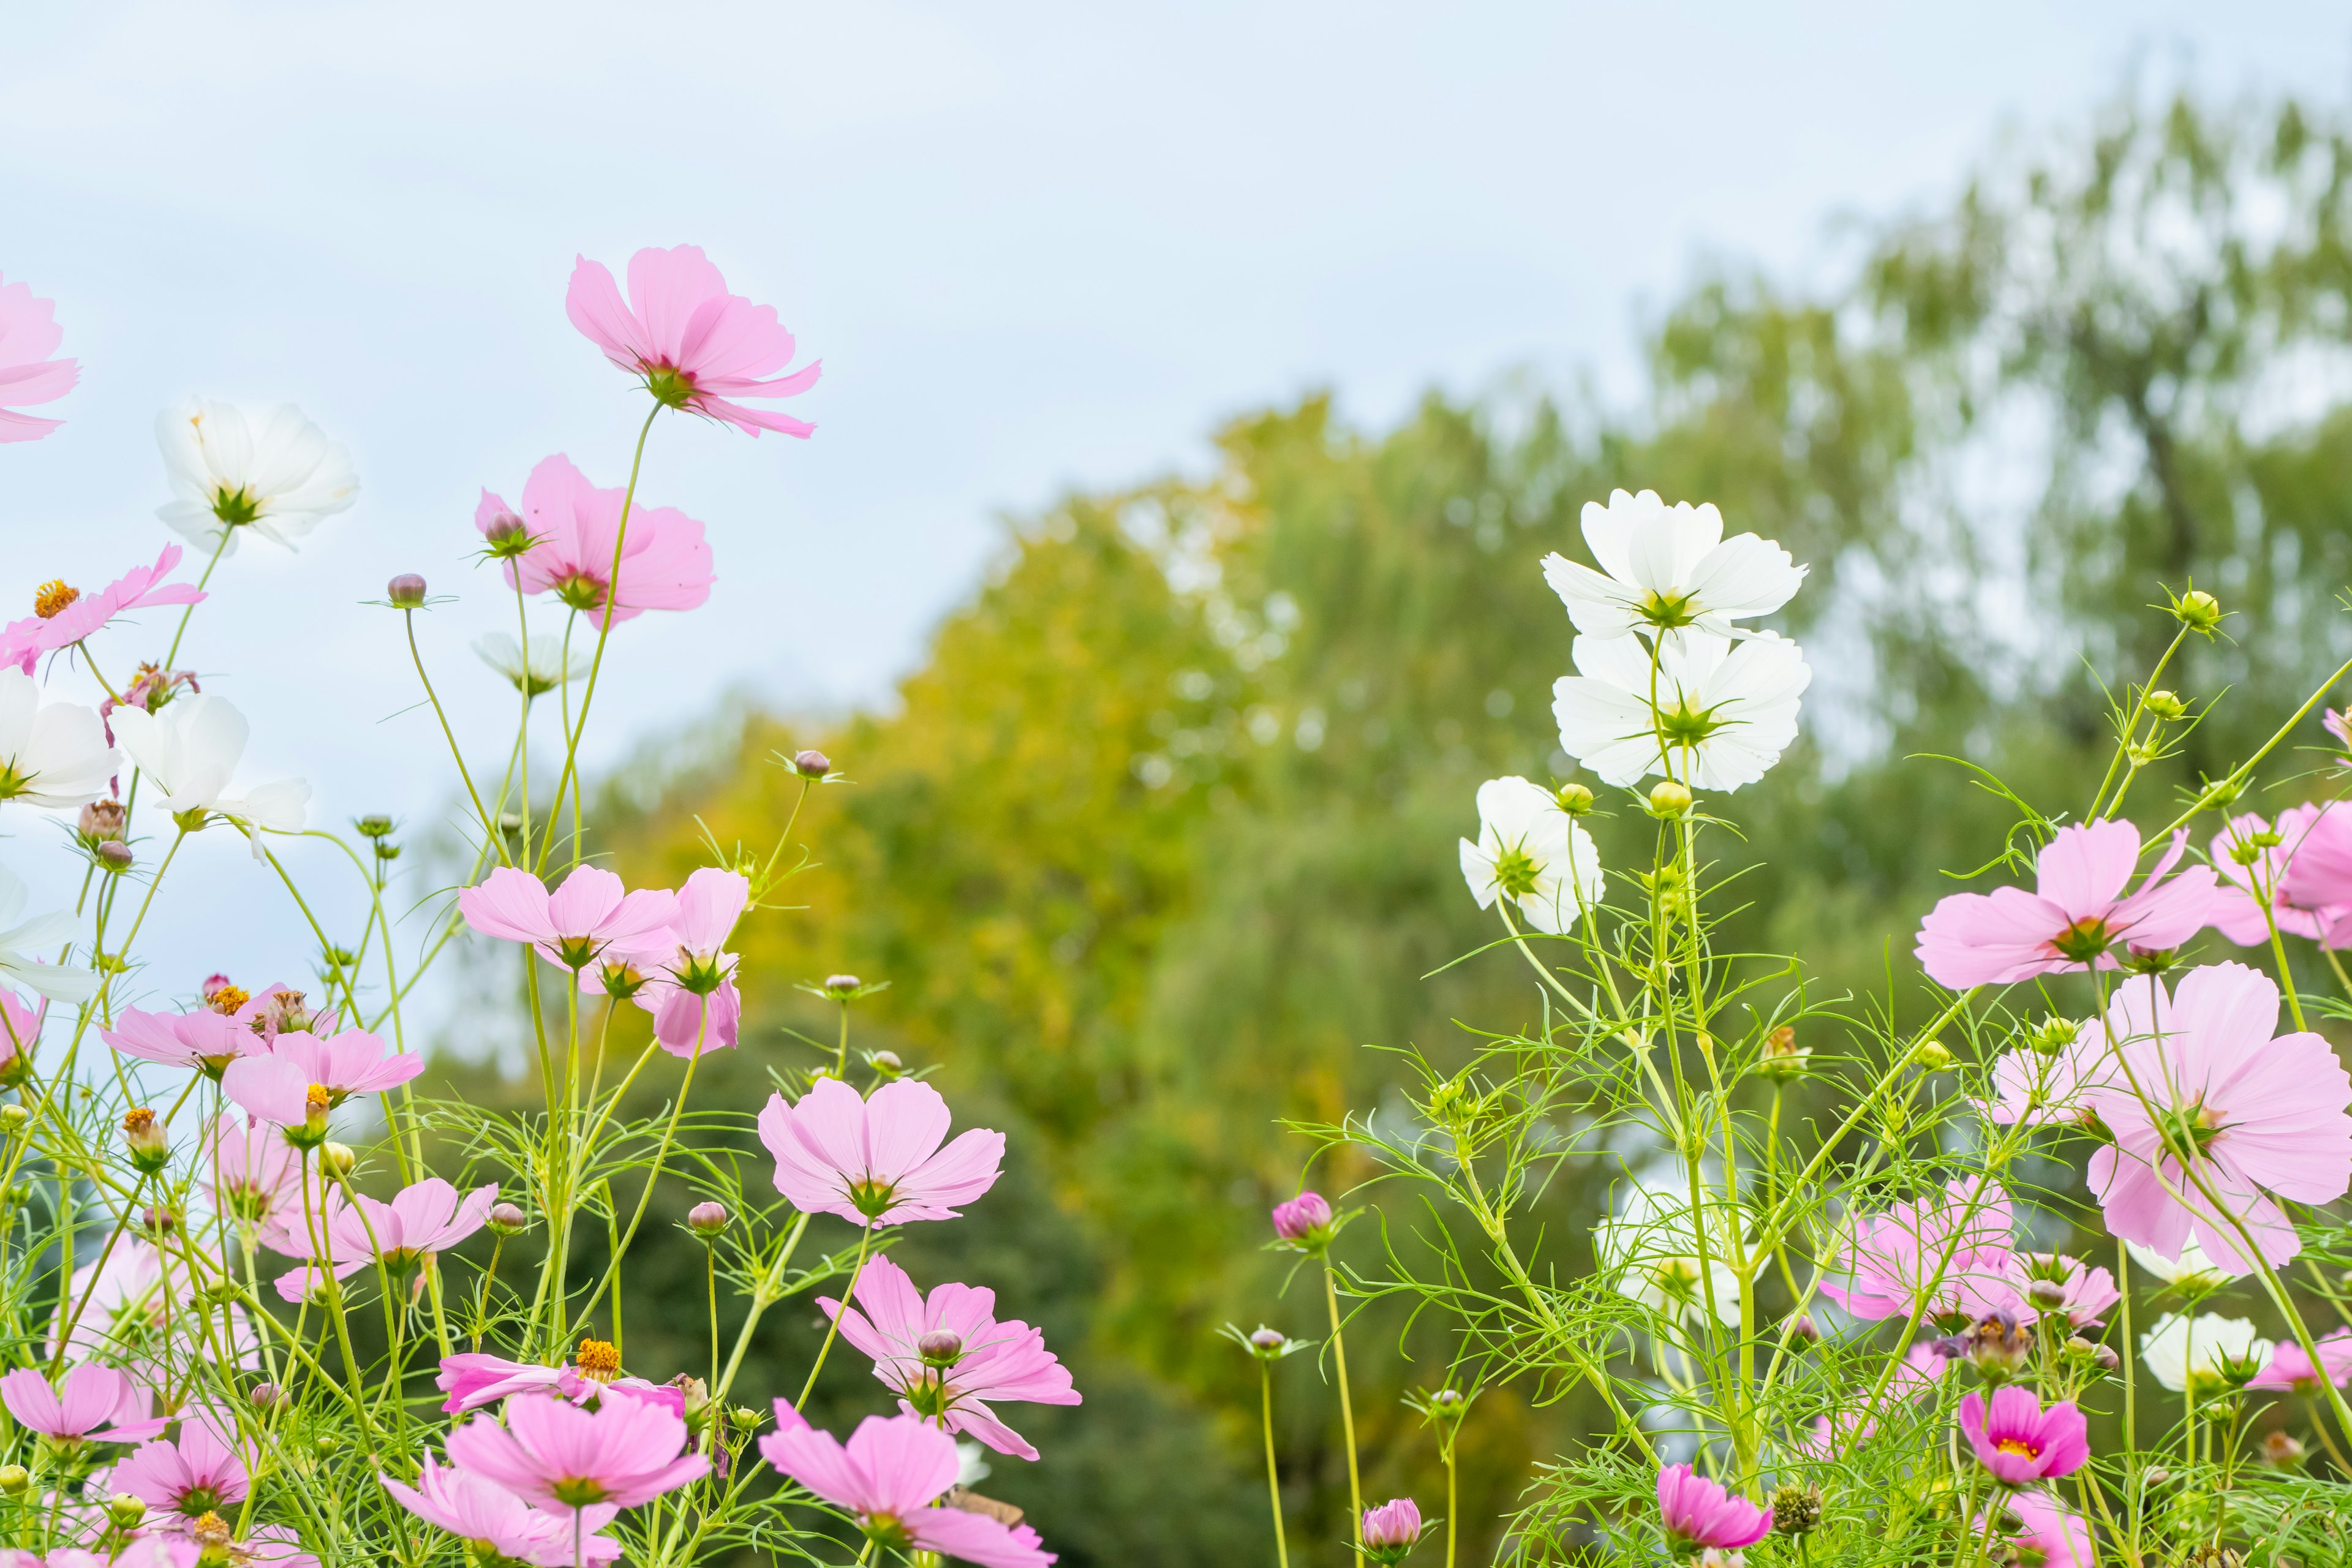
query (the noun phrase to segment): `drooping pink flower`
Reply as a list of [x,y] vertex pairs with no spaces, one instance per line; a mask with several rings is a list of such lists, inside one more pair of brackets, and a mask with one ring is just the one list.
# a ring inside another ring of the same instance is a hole
[[588,967],[610,945],[627,951],[677,919],[678,897],[667,889],[625,890],[622,879],[610,871],[584,865],[574,868],[553,893],[533,874],[517,868],[499,867],[479,885],[459,890],[457,902],[461,913],[471,928],[493,938],[531,944],[551,964],[577,971]]
[[243,997],[227,1013],[271,1046],[282,1033],[303,1032],[323,1039],[338,1033],[339,1016],[333,1009],[312,1009],[308,1005],[304,993],[275,982],[259,992],[246,997],[233,986],[206,994],[206,1004],[218,1012],[234,997]]
[[[2297,1255],[2301,1240],[2273,1196],[2308,1204],[2328,1203],[2352,1185],[2352,1081],[2326,1040],[2314,1033],[2273,1037],[2281,1000],[2274,982],[2243,964],[2223,963],[2192,969],[2169,998],[2156,977],[2136,978],[2119,989],[2107,1016],[2120,1069],[2087,1099],[2115,1141],[2094,1152],[2086,1172],[2113,1235],[2177,1258],[2192,1235],[2212,1258],[2241,1274],[2254,1269],[2237,1226],[2243,1225],[2263,1258],[2275,1266]],[[2179,1161],[2184,1148],[2194,1159],[2194,1180]]]
[[679,1415],[655,1403],[631,1398],[605,1399],[592,1412],[551,1394],[523,1394],[507,1400],[504,1422],[483,1414],[451,1433],[443,1446],[451,1461],[569,1521],[576,1510],[600,1504],[634,1507],[698,1479],[709,1469],[707,1457],[687,1452],[688,1432]]
[[464,1469],[440,1466],[429,1452],[423,1456],[417,1484],[413,1488],[380,1472],[379,1482],[406,1510],[470,1543],[486,1542],[497,1557],[554,1568],[568,1568],[576,1562],[609,1563],[621,1556],[622,1543],[598,1532],[621,1511],[616,1504],[598,1504],[580,1509],[575,1518],[534,1509],[513,1492]]
[[[677,510],[631,502],[625,540],[620,528],[625,489],[597,489],[562,454],[541,460],[525,482],[522,514],[533,542],[525,553],[504,563],[508,584],[531,595],[552,590],[570,608],[601,615],[611,605],[610,620],[618,625],[649,609],[685,611],[706,603],[713,579],[712,556],[700,523]],[[614,587],[615,542],[621,547],[616,592]]]
[[57,582],[43,590],[34,616],[9,624],[0,631],[0,666],[14,664],[30,676],[39,658],[76,644],[102,629],[116,617],[140,608],[198,604],[207,596],[192,584],[163,582],[182,559],[181,546],[167,544],[152,566],[135,567],[102,589],[84,594]]
[[1759,1510],[1746,1499],[1726,1491],[1720,1485],[1697,1475],[1688,1464],[1679,1464],[1661,1469],[1657,1478],[1656,1493],[1665,1532],[1676,1545],[1737,1551],[1756,1543],[1770,1532],[1774,1514],[1769,1507]]
[[911,1415],[869,1416],[859,1425],[845,1446],[804,1424],[785,1400],[777,1400],[778,1430],[761,1439],[760,1451],[772,1468],[827,1502],[856,1513],[869,1540],[889,1548],[938,1552],[987,1568],[1046,1568],[1056,1557],[1041,1550],[1036,1532],[1024,1525],[1010,1529],[987,1516],[957,1509],[929,1506],[955,1483],[961,1465],[951,1436]]
[[2071,1400],[2044,1408],[2032,1390],[2014,1384],[1994,1388],[1989,1406],[1982,1393],[1971,1390],[1959,1403],[1959,1426],[1980,1463],[2000,1483],[2016,1488],[2072,1474],[2090,1458],[2085,1418]]
[[750,901],[750,879],[737,872],[705,867],[693,872],[676,896],[674,911],[666,927],[639,939],[626,955],[651,977],[635,994],[636,1004],[655,1015],[655,1037],[672,1054],[689,1057],[698,1050],[733,1047],[740,1031],[740,1002],[734,978],[738,957],[723,949]]
[[618,1375],[603,1368],[584,1372],[572,1362],[559,1366],[514,1362],[483,1352],[459,1352],[442,1359],[436,1384],[448,1395],[442,1408],[448,1415],[493,1405],[516,1394],[550,1391],[581,1405],[598,1405],[605,1394],[619,1394],[655,1404],[683,1416],[683,1392],[672,1384],[657,1384],[638,1377]]
[[110,1367],[86,1363],[68,1370],[60,1388],[54,1388],[39,1371],[22,1367],[0,1377],[0,1402],[23,1427],[61,1442],[139,1443],[161,1435],[170,1420],[147,1416],[148,1399],[125,1373]]
[[1334,1215],[1330,1204],[1317,1192],[1305,1189],[1296,1197],[1275,1205],[1270,1212],[1270,1221],[1279,1239],[1295,1247],[1316,1249],[1329,1240]]
[[978,1439],[998,1452],[1034,1460],[1038,1451],[988,1407],[990,1399],[1074,1405],[1082,1402],[1068,1372],[1044,1346],[1042,1331],[1017,1321],[993,1320],[994,1292],[957,1283],[940,1285],[925,1297],[904,1270],[884,1255],[866,1261],[852,1292],[857,1306],[845,1311],[838,1299],[820,1298],[819,1308],[838,1322],[842,1338],[874,1360],[877,1377],[899,1394],[902,1410]]
[[164,1065],[196,1069],[217,1080],[231,1062],[241,1057],[262,1054],[268,1048],[257,1036],[234,1019],[206,1008],[185,1014],[148,1012],[127,1007],[118,1014],[115,1027],[101,1031],[101,1037],[113,1048],[128,1056]]
[[0,281],[0,443],[34,441],[55,430],[63,421],[16,413],[17,408],[47,403],[66,394],[77,382],[79,369],[75,360],[52,358],[62,341],[62,331],[54,320],[54,301],[35,298],[28,284]]
[[794,1206],[805,1212],[834,1214],[860,1226],[957,1217],[956,1205],[967,1203],[987,1192],[997,1179],[1005,1140],[1000,1131],[969,1129],[941,1149],[951,1118],[944,1099],[927,1083],[905,1078],[883,1085],[866,1100],[840,1079],[816,1080],[795,1105],[773,1094],[758,1119],[759,1136],[776,1162],[774,1184]]
[[730,398],[782,398],[803,393],[820,378],[821,361],[778,377],[795,352],[795,337],[780,324],[775,310],[728,293],[722,275],[697,246],[670,249],[641,248],[629,263],[629,301],[625,305],[613,276],[603,264],[578,258],[567,294],[566,310],[572,323],[600,348],[613,363],[641,379],[658,402],[728,424],[755,437],[764,429],[805,438],[815,426],[779,412],[746,408]]
[[208,1511],[225,1512],[246,1497],[249,1474],[243,1461],[210,1419],[193,1414],[183,1419],[178,1439],[147,1442],[113,1468],[109,1483],[112,1489],[136,1494],[160,1513],[175,1516],[173,1522],[184,1526]]
[[199,1178],[216,1208],[239,1221],[266,1226],[289,1209],[299,1211],[301,1190],[300,1163],[276,1124],[255,1124],[226,1112],[216,1119],[205,1142]]
[[1915,953],[1932,978],[1953,990],[2009,984],[2039,974],[2118,967],[2116,946],[2155,952],[2177,947],[2209,921],[2215,900],[2215,876],[2210,867],[2196,866],[2167,879],[2186,849],[2184,829],[2134,893],[2125,895],[2140,854],[2140,832],[2127,820],[2102,820],[2062,828],[2037,858],[2037,891],[2006,886],[1988,895],[1959,893],[1941,899],[1921,926]]
[[2064,1508],[2047,1493],[2037,1489],[2016,1492],[2000,1500],[2003,1508],[2019,1521],[2019,1530],[2011,1537],[2022,1562],[2039,1562],[2042,1568],[2095,1568],[2095,1561],[2092,1533],[2082,1517]]
[[2314,1342],[2321,1359],[2317,1367],[2293,1339],[2281,1340],[2273,1347],[2269,1363],[2248,1383],[2248,1387],[2311,1395],[2320,1392],[2325,1383],[2343,1386],[2352,1376],[2352,1328],[2345,1328],[2322,1336]]
[[2014,1310],[2011,1214],[2005,1190],[1998,1183],[1960,1177],[1932,1197],[1905,1202],[1867,1218],[1857,1218],[1846,1255],[1820,1287],[1822,1295],[1862,1319],[1881,1319],[1958,1312],[1973,1317],[1997,1310]]
[[[2233,818],[2210,842],[2209,856],[2221,881],[2211,923],[2229,940],[2242,946],[2260,946],[2271,940],[2265,905],[2281,932],[2318,940],[2329,947],[2352,946],[2352,880],[2336,875],[2338,868],[2352,871],[2352,808],[2305,803],[2281,813],[2274,825],[2252,813]],[[2325,901],[2306,903],[2302,900],[2325,895]],[[2308,856],[2308,868],[2297,875]]]

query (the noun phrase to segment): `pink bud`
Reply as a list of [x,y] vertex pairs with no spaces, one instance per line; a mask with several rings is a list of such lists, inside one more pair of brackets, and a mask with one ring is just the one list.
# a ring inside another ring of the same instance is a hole
[[831,763],[825,754],[814,749],[805,749],[797,753],[793,760],[793,767],[801,777],[811,779],[823,779],[831,770]]
[[1411,1499],[1396,1499],[1363,1512],[1362,1537],[1366,1551],[1382,1563],[1397,1562],[1418,1542],[1423,1523],[1417,1506]]
[[724,1205],[715,1201],[706,1201],[690,1209],[687,1217],[687,1225],[697,1236],[708,1238],[715,1237],[725,1229],[729,1221],[729,1214]]
[[1312,1249],[1328,1241],[1333,1213],[1329,1204],[1319,1194],[1308,1189],[1296,1198],[1274,1206],[1271,1212],[1272,1224],[1278,1237],[1284,1241]]
[[426,595],[427,587],[425,578],[415,574],[402,574],[392,578],[386,585],[387,597],[394,607],[411,609],[423,606]]

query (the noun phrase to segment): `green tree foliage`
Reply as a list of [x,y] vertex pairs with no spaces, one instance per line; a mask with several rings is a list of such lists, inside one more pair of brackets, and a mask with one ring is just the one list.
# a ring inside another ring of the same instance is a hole
[[[753,1052],[803,1052],[788,1030],[830,1040],[830,1013],[779,1001],[782,981],[848,969],[891,988],[857,1006],[859,1037],[937,1064],[958,1106],[1013,1121],[1039,1160],[933,1256],[990,1247],[1012,1307],[1049,1324],[1090,1403],[1033,1423],[1055,1436],[1034,1475],[999,1479],[1076,1563],[1241,1561],[1265,1504],[1250,1485],[1255,1371],[1213,1331],[1226,1320],[1317,1335],[1319,1301],[1263,1243],[1265,1208],[1302,1177],[1284,1119],[1408,1118],[1385,1049],[1461,1052],[1464,1024],[1531,1024],[1540,998],[1513,956],[1472,953],[1492,935],[1461,889],[1451,839],[1475,828],[1472,790],[1495,773],[1565,777],[1548,712],[1570,628],[1536,569],[1546,551],[1582,555],[1577,509],[1618,485],[1719,503],[1731,528],[1779,538],[1813,569],[1798,635],[1818,670],[1805,742],[1732,813],[1776,867],[1747,878],[1738,940],[1756,951],[1803,951],[1828,983],[1906,1016],[1916,997],[1907,952],[1918,916],[2009,818],[1957,756],[2033,791],[2087,756],[2104,693],[2083,672],[2085,653],[2145,668],[2163,587],[2219,592],[2233,635],[2166,674],[2193,704],[2236,686],[2261,715],[2352,651],[2336,598],[2352,563],[2352,402],[2346,399],[2352,264],[2345,226],[2352,140],[2295,104],[2221,110],[2126,94],[2084,140],[1988,167],[1946,212],[1892,223],[1866,238],[1847,288],[1813,298],[1736,272],[1705,278],[1654,329],[1648,405],[1629,413],[1433,395],[1391,431],[1352,427],[1321,395],[1231,424],[1209,479],[1070,499],[1012,531],[1003,560],[884,710],[818,732],[755,714],[738,755],[669,783],[614,839],[631,880],[682,877],[717,842],[768,843],[802,787],[772,755],[816,742],[854,782],[817,790],[802,819],[823,863],[789,884],[797,909],[754,921],[744,942]],[[1432,1331],[1370,1312],[1349,1338],[1372,1493],[1438,1497],[1433,1444],[1398,1395],[1444,1380],[1450,1347]],[[1585,1417],[1561,1389],[1487,1391],[1465,1429],[1465,1542],[1481,1561],[1534,1460],[1573,1440]],[[1339,1563],[1346,1481],[1318,1358],[1296,1356],[1278,1373],[1277,1423],[1306,1558]],[[1565,1277],[1590,1269],[1589,1227],[1620,1167],[1582,1156],[1561,1164],[1538,1258]],[[2151,810],[2258,738],[2216,728],[2147,766],[2134,800]],[[1368,1270],[1421,1219],[1401,1211],[1351,1229],[1340,1252]],[[1630,828],[1626,800],[1602,790],[1601,847]],[[1328,1192],[1363,1173],[1344,1164],[1307,1173]]]

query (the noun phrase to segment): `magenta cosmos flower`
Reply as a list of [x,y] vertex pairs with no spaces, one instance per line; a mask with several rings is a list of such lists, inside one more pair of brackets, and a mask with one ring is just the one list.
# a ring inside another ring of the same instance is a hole
[[538,1564],[542,1568],[565,1568],[578,1561],[607,1563],[621,1556],[621,1543],[598,1532],[621,1510],[613,1503],[583,1507],[573,1518],[533,1508],[517,1495],[481,1477],[458,1468],[441,1467],[428,1452],[423,1457],[417,1484],[413,1488],[380,1472],[379,1482],[407,1511],[471,1543],[486,1543],[498,1559]]
[[997,1417],[986,1401],[1009,1400],[1060,1405],[1082,1403],[1067,1370],[1044,1347],[1042,1331],[1019,1321],[993,1320],[993,1291],[950,1282],[925,1296],[888,1257],[876,1256],[861,1269],[852,1295],[863,1312],[830,1298],[819,1299],[820,1309],[837,1322],[843,1338],[874,1360],[876,1376],[899,1394],[902,1410],[976,1438],[999,1452],[1034,1461],[1037,1449]]
[[[2224,963],[2190,970],[2169,998],[2156,977],[2136,977],[2119,990],[2107,1016],[2119,1069],[2085,1097],[2115,1142],[2094,1152],[2086,1173],[2113,1234],[2176,1258],[2192,1235],[2210,1256],[2238,1274],[2254,1270],[2237,1227],[2243,1225],[2265,1259],[2276,1266],[2297,1255],[2301,1240],[2273,1197],[2311,1204],[2329,1202],[2352,1187],[2352,1083],[2327,1040],[2311,1032],[2276,1037],[2280,993],[2268,977],[2242,964]],[[2195,1180],[2179,1162],[2183,1150],[2194,1160]]]
[[107,1484],[112,1490],[131,1492],[158,1512],[172,1515],[173,1527],[182,1528],[208,1511],[225,1512],[246,1497],[248,1488],[247,1468],[207,1414],[184,1416],[177,1440],[147,1442],[113,1468]]
[[632,1398],[604,1399],[593,1412],[549,1394],[525,1394],[508,1400],[503,1426],[497,1417],[480,1414],[450,1434],[444,1446],[450,1461],[569,1521],[577,1510],[603,1504],[632,1508],[698,1479],[709,1469],[707,1457],[687,1452],[687,1426],[677,1414],[658,1405]]
[[1760,1510],[1745,1499],[1727,1492],[1720,1485],[1699,1476],[1686,1463],[1661,1468],[1655,1489],[1666,1534],[1675,1545],[1736,1551],[1756,1543],[1770,1532],[1774,1514],[1769,1507]]
[[2210,858],[2221,880],[2211,923],[2229,940],[2243,947],[2267,944],[2273,920],[2281,932],[2316,940],[2330,947],[2352,946],[2352,810],[2307,803],[2281,813],[2274,825],[2252,813],[2236,817],[2209,844]]
[[1981,1465],[2005,1486],[2019,1487],[2070,1475],[2089,1459],[2085,1418],[2071,1400],[2043,1408],[2033,1392],[2014,1384],[1995,1388],[1989,1405],[1981,1392],[1970,1391],[1959,1403],[1959,1425]]
[[125,1055],[167,1066],[194,1068],[217,1080],[231,1062],[241,1057],[266,1054],[268,1047],[249,1027],[208,1008],[184,1014],[154,1013],[126,1007],[118,1015],[115,1028],[101,1031],[101,1037],[112,1047]]
[[[611,601],[611,622],[625,622],[647,610],[688,611],[707,602],[713,579],[712,556],[701,523],[673,509],[631,503],[625,541],[620,527],[625,489],[597,489],[562,454],[544,458],[530,473],[524,488],[522,521],[532,541],[526,552],[504,563],[507,583],[530,594],[552,591],[573,610],[600,614]],[[513,515],[502,500],[486,491],[478,522],[488,537]],[[616,587],[614,574],[615,542],[621,545]]]
[[750,901],[750,882],[741,873],[705,867],[693,872],[677,894],[667,927],[646,934],[627,956],[653,976],[635,994],[637,1004],[654,1015],[656,1037],[672,1055],[689,1056],[699,1050],[735,1047],[740,1030],[740,1001],[734,979],[737,957],[722,950]]
[[2038,856],[2036,892],[2009,886],[1987,894],[1954,894],[1940,900],[1922,923],[1915,953],[1935,981],[1953,990],[2017,982],[2039,974],[2118,967],[2115,946],[2158,952],[2178,946],[2209,922],[2217,889],[2212,868],[2199,865],[2166,879],[2186,849],[2183,831],[2132,895],[2125,895],[2141,851],[2139,830],[2128,821],[2104,820],[2062,828]]
[[537,876],[516,868],[498,867],[481,885],[459,890],[457,907],[469,926],[487,936],[530,944],[552,964],[575,971],[588,968],[609,945],[625,949],[666,927],[677,917],[677,897],[665,889],[627,891],[619,875],[585,865],[576,868],[551,894]]
[[938,1552],[986,1568],[1045,1568],[1056,1556],[1042,1551],[1036,1532],[1024,1525],[1011,1529],[986,1516],[957,1509],[929,1506],[955,1482],[961,1467],[956,1444],[949,1434],[909,1415],[866,1417],[845,1445],[808,1426],[787,1402],[776,1400],[777,1431],[761,1439],[760,1451],[772,1468],[825,1501],[856,1513],[869,1540],[889,1550]]
[[1416,1504],[1412,1499],[1396,1499],[1363,1511],[1360,1523],[1360,1535],[1366,1553],[1374,1563],[1392,1563],[1402,1561],[1418,1542],[1423,1524]]
[[863,1226],[957,1217],[955,1206],[982,1195],[996,1182],[1005,1141],[1001,1131],[970,1129],[941,1149],[951,1118],[944,1099],[925,1082],[902,1079],[885,1084],[866,1100],[845,1081],[819,1079],[794,1105],[773,1094],[757,1121],[760,1138],[776,1161],[775,1186],[796,1208],[812,1213],[831,1213]]
[[2319,1393],[2325,1384],[2343,1386],[2352,1376],[2352,1328],[2344,1328],[2323,1336],[2314,1342],[2321,1361],[2316,1368],[2299,1345],[2290,1339],[2276,1343],[2268,1364],[2248,1383],[2249,1387],[2312,1395]]
[[1822,1295],[1861,1319],[1963,1313],[1972,1317],[2016,1304],[2011,1206],[2004,1189],[1998,1183],[1960,1178],[1929,1198],[1902,1203],[1874,1215],[1856,1218],[1846,1255],[1820,1287]]
[[732,397],[781,398],[798,395],[817,383],[822,362],[778,377],[795,352],[795,337],[780,324],[775,310],[728,293],[723,277],[697,246],[681,246],[672,249],[641,248],[628,263],[629,300],[625,305],[613,276],[603,264],[578,258],[568,291],[565,310],[573,325],[599,347],[613,363],[640,378],[657,402],[728,424],[756,437],[763,429],[806,438],[815,426],[782,413],[743,407]]
[[101,590],[86,594],[58,581],[44,585],[36,598],[36,614],[0,629],[0,666],[13,664],[32,675],[37,658],[74,645],[100,630],[119,616],[144,607],[195,605],[207,596],[192,584],[163,582],[182,560],[181,546],[166,545],[152,566],[135,568]]
[[28,284],[0,281],[0,443],[32,441],[59,427],[61,421],[18,413],[20,407],[47,403],[62,395],[76,384],[79,369],[74,360],[51,358],[62,341],[62,331],[54,320],[54,301],[35,298]]
[[54,1388],[39,1371],[23,1367],[0,1377],[0,1402],[25,1428],[62,1443],[98,1442],[137,1443],[160,1436],[170,1421],[148,1416],[148,1398],[125,1373],[110,1367],[83,1363],[68,1372],[60,1388]]

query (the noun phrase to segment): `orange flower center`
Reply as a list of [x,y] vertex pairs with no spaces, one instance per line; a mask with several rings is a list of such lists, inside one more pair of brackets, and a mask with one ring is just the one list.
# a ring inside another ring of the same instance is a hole
[[2022,1439],[2011,1437],[2000,1440],[1995,1446],[1999,1451],[2030,1459],[2039,1458],[2041,1449]]
[[51,581],[38,587],[35,599],[35,613],[42,619],[53,618],[79,599],[81,594],[60,579]]
[[122,1128],[125,1132],[135,1134],[144,1132],[152,1127],[155,1119],[153,1110],[147,1108],[137,1108],[128,1112],[123,1119]]
[[206,1005],[215,1013],[225,1016],[233,1016],[250,1000],[249,993],[233,984],[222,986],[214,993]]
[[593,1339],[583,1339],[575,1356],[575,1365],[582,1375],[602,1382],[609,1382],[620,1373],[620,1357],[616,1347],[612,1343]]
[[314,1115],[323,1115],[332,1105],[332,1092],[327,1086],[314,1083],[308,1087],[305,1097],[306,1110]]

